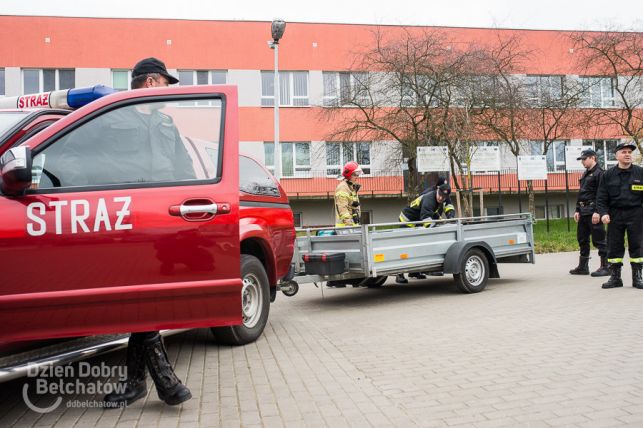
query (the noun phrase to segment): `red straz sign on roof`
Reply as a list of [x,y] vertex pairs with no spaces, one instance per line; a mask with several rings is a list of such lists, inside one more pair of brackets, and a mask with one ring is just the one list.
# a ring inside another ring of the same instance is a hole
[[17,105],[18,108],[48,107],[49,107],[49,97],[50,93],[41,93],[43,94],[28,95],[22,96],[18,98]]

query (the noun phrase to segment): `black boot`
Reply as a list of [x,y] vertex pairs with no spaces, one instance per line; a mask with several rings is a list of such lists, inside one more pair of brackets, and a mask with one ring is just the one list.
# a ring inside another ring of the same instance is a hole
[[570,274],[575,275],[589,275],[589,269],[588,265],[589,259],[590,257],[583,256],[579,256],[579,263],[577,267],[569,271]]
[[176,375],[169,360],[163,343],[158,333],[144,341],[145,351],[145,358],[147,366],[153,379],[160,399],[169,405],[177,405],[192,398],[190,390],[185,386],[181,382]]
[[614,263],[609,266],[610,273],[611,275],[608,281],[602,284],[602,289],[608,289],[612,288],[623,287],[623,283],[621,277],[621,271],[622,263]]
[[139,336],[134,335],[130,339],[128,344],[126,364],[127,368],[127,379],[122,382],[117,388],[116,392],[108,394],[104,397],[105,407],[110,408],[118,408],[132,403],[145,396],[147,392],[145,359],[144,354],[145,350],[142,340]]
[[396,283],[403,284],[408,284],[408,280],[405,278],[404,274],[401,273],[396,275]]
[[421,272],[413,272],[409,274],[409,278],[421,279],[425,279],[428,277]]
[[632,286],[635,288],[639,289],[643,289],[642,264],[638,263],[633,263],[631,264],[632,270]]
[[599,277],[606,276],[610,275],[609,270],[608,264],[606,256],[600,256],[601,264],[599,268],[595,271],[591,273],[592,278],[593,277]]

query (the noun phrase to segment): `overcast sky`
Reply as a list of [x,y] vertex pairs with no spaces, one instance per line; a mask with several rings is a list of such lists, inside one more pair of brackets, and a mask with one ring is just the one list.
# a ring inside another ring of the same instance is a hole
[[150,1],[136,0],[0,0],[0,14],[9,15],[163,18],[221,20],[252,20],[269,21],[276,17],[292,22],[316,22],[454,26],[544,29],[603,29],[607,26],[643,30],[643,0],[428,0],[245,0],[154,0]]

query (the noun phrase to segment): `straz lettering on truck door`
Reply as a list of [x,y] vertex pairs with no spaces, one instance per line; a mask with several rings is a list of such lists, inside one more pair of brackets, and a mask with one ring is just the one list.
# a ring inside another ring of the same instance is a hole
[[26,212],[26,230],[29,236],[42,236],[46,234],[71,234],[105,232],[132,229],[133,225],[129,223],[130,215],[131,196],[119,196],[111,199],[105,198],[99,198],[92,202],[83,199],[61,200],[53,200],[46,202],[33,202],[27,205]]

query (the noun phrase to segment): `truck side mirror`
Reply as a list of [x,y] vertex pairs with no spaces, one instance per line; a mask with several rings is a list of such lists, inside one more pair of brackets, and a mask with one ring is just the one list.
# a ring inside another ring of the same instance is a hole
[[32,164],[33,162],[30,148],[24,146],[20,146],[9,149],[0,159],[0,188],[5,195],[14,196],[22,195],[31,186],[32,180]]

